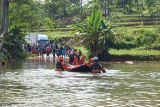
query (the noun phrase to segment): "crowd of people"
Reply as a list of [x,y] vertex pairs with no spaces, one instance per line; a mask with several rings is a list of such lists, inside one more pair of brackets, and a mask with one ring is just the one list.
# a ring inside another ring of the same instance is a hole
[[[44,56],[43,55],[43,54],[47,54],[48,57],[51,53],[52,54],[54,58],[56,55],[57,59],[55,63],[56,63],[56,70],[59,71],[67,70],[67,67],[70,65],[77,65],[86,66],[90,68],[91,70],[91,72],[95,73],[106,72],[104,68],[103,68],[101,64],[98,63],[98,57],[89,58],[91,59],[87,62],[85,62],[86,57],[82,54],[81,50],[78,50],[70,47],[66,45],[65,46],[61,46],[61,47],[56,44],[52,43],[53,44],[48,44],[44,45],[40,44],[36,45],[36,44],[31,45],[27,44],[26,48],[25,46],[26,51],[33,53],[31,54],[36,54]],[[69,58],[68,60],[67,58],[68,64],[64,63],[65,56],[68,56]]]
[[[43,45],[45,44],[41,44],[35,45],[37,44],[31,44],[33,45],[28,44],[25,46],[25,50],[28,52],[31,52],[32,54],[36,54],[40,55],[47,54],[48,57],[51,53],[54,57],[56,54],[59,58],[59,56],[63,56],[67,55],[74,54],[74,51],[77,51],[77,50],[66,45],[64,46],[60,46],[54,43],[51,44],[49,44]],[[81,56],[81,52],[79,49],[78,51],[78,55]]]

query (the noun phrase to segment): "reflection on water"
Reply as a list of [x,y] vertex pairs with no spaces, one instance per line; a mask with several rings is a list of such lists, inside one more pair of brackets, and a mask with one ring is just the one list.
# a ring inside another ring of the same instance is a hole
[[35,59],[31,59],[33,60],[22,61],[18,63],[14,63],[6,69],[1,68],[0,77],[0,106],[3,107],[49,107],[159,107],[160,105],[160,62],[136,62],[132,64],[120,63],[113,62],[107,63],[103,63],[105,67],[109,68],[108,72],[104,74],[77,73],[64,71],[65,72],[54,72],[54,64],[51,60],[46,61],[42,61]]

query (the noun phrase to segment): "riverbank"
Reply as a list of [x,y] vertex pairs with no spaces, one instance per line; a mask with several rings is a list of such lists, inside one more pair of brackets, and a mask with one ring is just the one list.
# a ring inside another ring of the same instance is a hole
[[137,61],[160,61],[160,51],[156,50],[140,50],[136,49],[128,50],[123,49],[123,50],[110,49],[109,51],[110,55],[110,58],[108,58],[112,61],[124,61],[128,60]]
[[[160,51],[156,50],[145,50],[133,49],[129,50],[123,49],[118,50],[116,49],[110,49],[109,52],[110,53],[109,58],[107,58],[108,60],[106,61],[160,61]],[[85,56],[87,56],[87,58],[89,57],[88,54],[89,52],[82,46],[80,47],[75,47],[76,49],[80,49]]]

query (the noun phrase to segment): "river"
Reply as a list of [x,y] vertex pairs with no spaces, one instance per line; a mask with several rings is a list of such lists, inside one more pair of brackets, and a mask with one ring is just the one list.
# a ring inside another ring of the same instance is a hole
[[49,60],[45,60],[29,59],[24,61],[16,61],[11,64],[6,68],[0,68],[0,107],[160,107],[160,62],[136,62],[132,63],[116,62],[107,62],[105,63],[101,62],[104,66],[108,68],[107,73],[102,74],[80,73],[68,72],[66,71],[62,72],[58,72],[54,71],[54,63]]

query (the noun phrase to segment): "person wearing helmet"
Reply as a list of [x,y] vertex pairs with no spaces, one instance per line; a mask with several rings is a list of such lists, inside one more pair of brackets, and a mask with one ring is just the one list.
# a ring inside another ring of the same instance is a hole
[[106,71],[101,64],[98,63],[98,57],[96,56],[94,57],[93,58],[93,63],[91,67],[91,72],[94,73],[105,73]]
[[93,56],[93,61],[96,62],[98,62],[98,57],[96,55],[94,58]]

